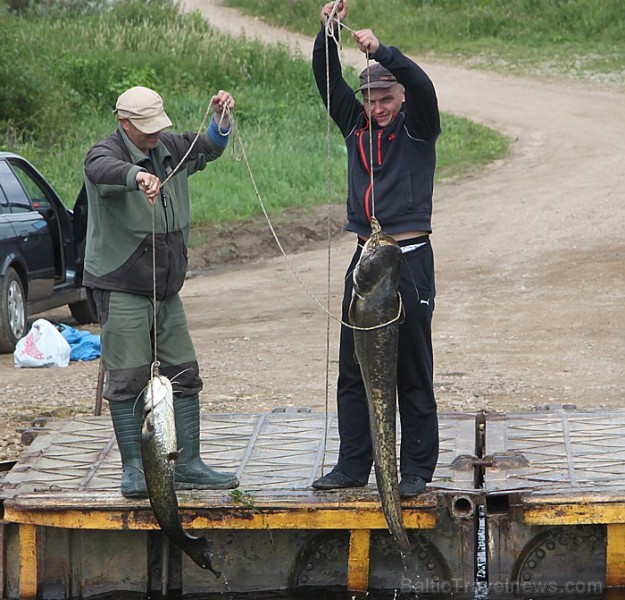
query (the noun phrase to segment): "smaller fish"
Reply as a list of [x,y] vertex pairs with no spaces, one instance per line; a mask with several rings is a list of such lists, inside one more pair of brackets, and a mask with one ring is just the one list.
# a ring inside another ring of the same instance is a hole
[[177,497],[175,491],[175,462],[178,456],[172,386],[168,378],[156,373],[149,382],[144,395],[144,410],[141,441],[141,452],[149,500],[155,517],[163,532],[201,568],[211,570],[218,578],[222,575],[212,567],[212,553],[208,540],[204,537],[191,536],[182,527],[179,515]]

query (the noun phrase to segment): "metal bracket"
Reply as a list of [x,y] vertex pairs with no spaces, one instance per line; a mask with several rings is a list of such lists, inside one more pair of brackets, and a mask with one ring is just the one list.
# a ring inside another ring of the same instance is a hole
[[32,422],[32,426],[27,428],[17,428],[16,431],[21,434],[21,443],[25,445],[31,445],[39,433],[39,432],[43,431],[47,431],[46,427],[48,420],[46,417],[36,417]]
[[494,468],[496,469],[509,470],[527,467],[530,463],[521,452],[505,452],[485,456],[480,458],[469,454],[458,455],[452,462],[451,469],[461,471],[471,470],[477,467]]

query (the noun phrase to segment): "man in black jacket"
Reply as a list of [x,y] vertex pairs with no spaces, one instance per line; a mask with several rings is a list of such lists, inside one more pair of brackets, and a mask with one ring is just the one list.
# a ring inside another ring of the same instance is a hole
[[[369,28],[352,34],[360,50],[375,61],[360,73],[361,102],[343,78],[336,40],[338,29],[348,13],[347,0],[326,3],[321,12],[322,26],[313,48],[313,70],[321,98],[327,106],[327,80],[330,86],[329,113],[344,137],[348,155],[347,230],[358,235],[357,247],[346,273],[342,312],[342,320],[348,323],[348,310],[352,294],[352,273],[360,256],[363,243],[371,233],[371,218],[375,217],[384,231],[398,241],[403,253],[400,289],[406,317],[400,328],[397,373],[398,397],[401,422],[400,481],[399,489],[401,497],[412,497],[424,491],[427,482],[431,481],[438,457],[438,418],[433,386],[433,361],[431,326],[435,295],[434,259],[430,241],[433,183],[436,160],[435,144],[441,130],[437,99],[433,84],[423,70],[396,48],[383,45]],[[372,449],[365,389],[359,367],[354,358],[353,332],[349,327],[341,326],[337,396],[340,445],[338,462],[331,472],[313,482],[313,488],[320,490],[362,486],[367,484],[372,464]],[[333,21],[326,30],[326,22],[334,10]],[[325,35],[333,29],[335,35]]]

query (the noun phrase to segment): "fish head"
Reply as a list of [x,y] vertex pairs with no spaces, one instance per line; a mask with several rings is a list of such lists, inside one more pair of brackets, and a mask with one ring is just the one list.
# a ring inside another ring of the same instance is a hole
[[148,410],[162,402],[168,402],[168,399],[172,399],[173,403],[173,392],[172,385],[169,379],[162,375],[157,375],[151,378],[146,388],[144,399],[144,405],[147,411]]
[[396,240],[386,234],[378,234],[369,238],[365,244],[353,274],[354,286],[358,293],[364,295],[375,287],[383,280],[388,280],[395,286],[398,280],[401,263],[401,250]]

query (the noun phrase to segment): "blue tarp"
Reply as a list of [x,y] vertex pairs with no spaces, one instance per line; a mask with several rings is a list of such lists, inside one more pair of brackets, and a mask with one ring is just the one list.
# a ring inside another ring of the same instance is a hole
[[99,357],[101,353],[100,336],[86,331],[78,330],[64,324],[60,324],[58,328],[63,336],[70,345],[70,361],[88,361],[93,360]]

